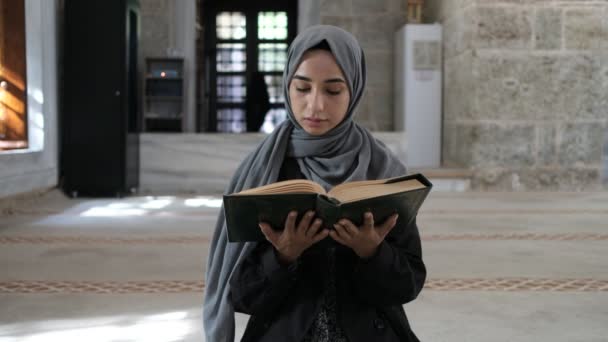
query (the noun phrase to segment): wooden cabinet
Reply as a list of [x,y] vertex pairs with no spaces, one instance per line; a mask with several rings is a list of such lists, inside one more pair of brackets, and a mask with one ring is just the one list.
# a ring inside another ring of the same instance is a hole
[[179,132],[184,130],[184,99],[183,60],[179,58],[147,58],[144,79],[143,114],[143,130],[149,132]]

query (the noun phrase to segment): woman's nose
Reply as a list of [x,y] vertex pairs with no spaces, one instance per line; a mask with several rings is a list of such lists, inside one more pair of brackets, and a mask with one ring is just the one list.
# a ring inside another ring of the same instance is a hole
[[323,95],[320,91],[316,90],[310,92],[311,96],[310,101],[310,103],[313,114],[314,113],[322,112],[324,109],[324,102],[325,100]]

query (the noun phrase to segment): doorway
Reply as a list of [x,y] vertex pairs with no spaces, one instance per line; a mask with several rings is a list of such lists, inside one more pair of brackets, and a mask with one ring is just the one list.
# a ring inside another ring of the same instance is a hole
[[282,91],[282,74],[286,60],[288,46],[297,34],[297,1],[251,1],[236,0],[232,1],[208,1],[203,7],[203,17],[205,21],[205,94],[208,105],[207,131],[213,132],[234,133],[262,131],[269,132],[287,116],[284,107],[285,100]]

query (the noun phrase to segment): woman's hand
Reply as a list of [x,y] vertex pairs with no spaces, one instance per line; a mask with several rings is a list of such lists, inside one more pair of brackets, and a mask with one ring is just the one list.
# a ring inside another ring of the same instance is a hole
[[283,231],[281,232],[273,230],[269,224],[262,222],[259,225],[262,232],[266,238],[274,247],[277,251],[281,262],[285,264],[289,264],[295,261],[304,251],[315,243],[323,239],[328,236],[329,231],[326,229],[319,231],[322,221],[318,218],[311,224],[313,218],[316,212],[312,211],[307,212],[296,227],[295,224],[298,212],[292,210],[287,217]]
[[360,258],[368,258],[374,255],[379,245],[385,238],[388,233],[393,229],[397,222],[398,214],[395,214],[390,217],[382,224],[378,226],[374,226],[373,213],[367,212],[364,216],[364,222],[362,226],[358,228],[350,221],[346,219],[341,219],[338,223],[334,225],[335,229],[328,234],[336,241],[351,248]]

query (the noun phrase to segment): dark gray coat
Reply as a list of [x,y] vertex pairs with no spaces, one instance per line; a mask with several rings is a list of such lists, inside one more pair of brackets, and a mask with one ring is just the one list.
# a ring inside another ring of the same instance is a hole
[[[425,280],[426,270],[422,260],[418,231],[415,220],[408,226],[402,225],[394,228],[372,258],[363,261],[347,247],[337,247],[336,252],[336,274],[337,312],[338,320],[351,342],[362,341],[418,341],[411,329],[401,305],[415,299],[421,290]],[[295,264],[287,266],[279,264],[272,245],[260,242],[255,250],[240,264],[231,280],[231,299],[236,311],[252,315],[242,341],[301,341],[312,323],[322,303],[324,290],[327,280],[326,264],[328,249],[320,247],[308,249]]]

